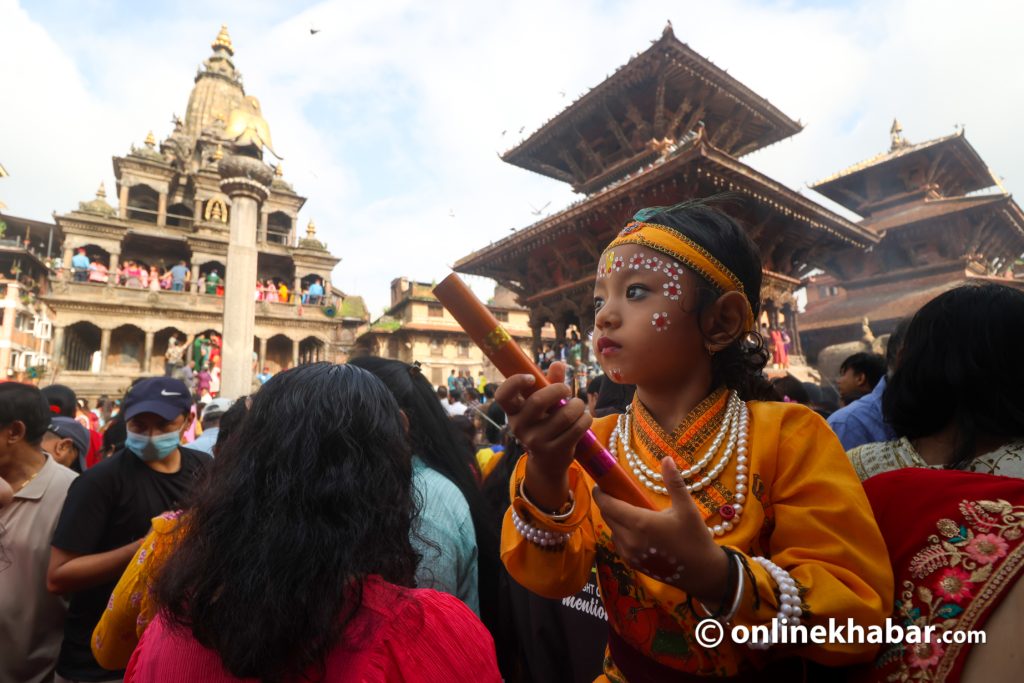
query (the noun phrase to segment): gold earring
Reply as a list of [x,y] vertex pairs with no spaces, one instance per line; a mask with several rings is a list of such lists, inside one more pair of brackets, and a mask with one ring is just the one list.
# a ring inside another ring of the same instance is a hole
[[710,342],[706,342],[705,341],[704,346],[709,356],[712,357],[716,354],[716,350],[712,348],[712,346]]

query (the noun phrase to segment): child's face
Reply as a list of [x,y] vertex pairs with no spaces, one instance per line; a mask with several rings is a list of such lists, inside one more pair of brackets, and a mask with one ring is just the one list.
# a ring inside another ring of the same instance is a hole
[[697,363],[710,364],[710,358],[703,347],[703,337],[699,328],[697,310],[702,279],[667,256],[635,245],[625,245],[605,252],[600,259],[595,289],[595,330],[593,344],[599,360],[606,373],[616,382],[636,384],[640,387],[653,389],[663,386],[681,387],[694,373]]

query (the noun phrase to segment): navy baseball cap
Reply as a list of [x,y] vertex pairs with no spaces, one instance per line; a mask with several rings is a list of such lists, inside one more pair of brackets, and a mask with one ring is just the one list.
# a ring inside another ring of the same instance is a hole
[[153,377],[138,382],[130,391],[126,398],[124,408],[124,420],[131,420],[134,416],[144,413],[154,413],[166,420],[172,420],[181,415],[189,412],[192,405],[192,398],[186,385],[181,380],[167,377]]
[[48,431],[63,439],[70,438],[75,446],[79,456],[84,456],[88,453],[90,445],[90,438],[89,431],[74,419],[61,416],[56,416],[52,418]]

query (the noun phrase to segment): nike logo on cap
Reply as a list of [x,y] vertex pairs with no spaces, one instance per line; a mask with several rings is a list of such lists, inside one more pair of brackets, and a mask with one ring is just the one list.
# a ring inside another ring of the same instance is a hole
[[180,396],[183,395],[179,392],[169,392],[165,390],[162,390],[161,393],[162,396]]

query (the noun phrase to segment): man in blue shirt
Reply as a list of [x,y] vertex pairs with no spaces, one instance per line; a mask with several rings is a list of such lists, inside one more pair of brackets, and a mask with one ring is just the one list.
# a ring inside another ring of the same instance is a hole
[[269,370],[269,367],[264,366],[262,372],[257,374],[256,377],[259,382],[261,386],[267,382],[272,376]]
[[190,274],[185,261],[181,260],[179,263],[171,268],[172,290],[173,291],[181,292],[185,290],[185,284]]
[[311,305],[319,305],[324,295],[324,289],[320,280],[316,280],[309,286],[308,293],[308,303]]
[[887,379],[894,372],[903,338],[909,319],[899,323],[889,338],[886,351],[886,374],[879,379],[872,391],[835,412],[828,419],[828,424],[838,436],[843,446],[847,451],[860,445],[896,439],[896,435],[884,418],[882,408],[882,401]]
[[87,256],[84,248],[79,248],[71,260],[72,269],[74,277],[74,281],[79,282],[86,282],[88,277],[88,273],[90,262]]

